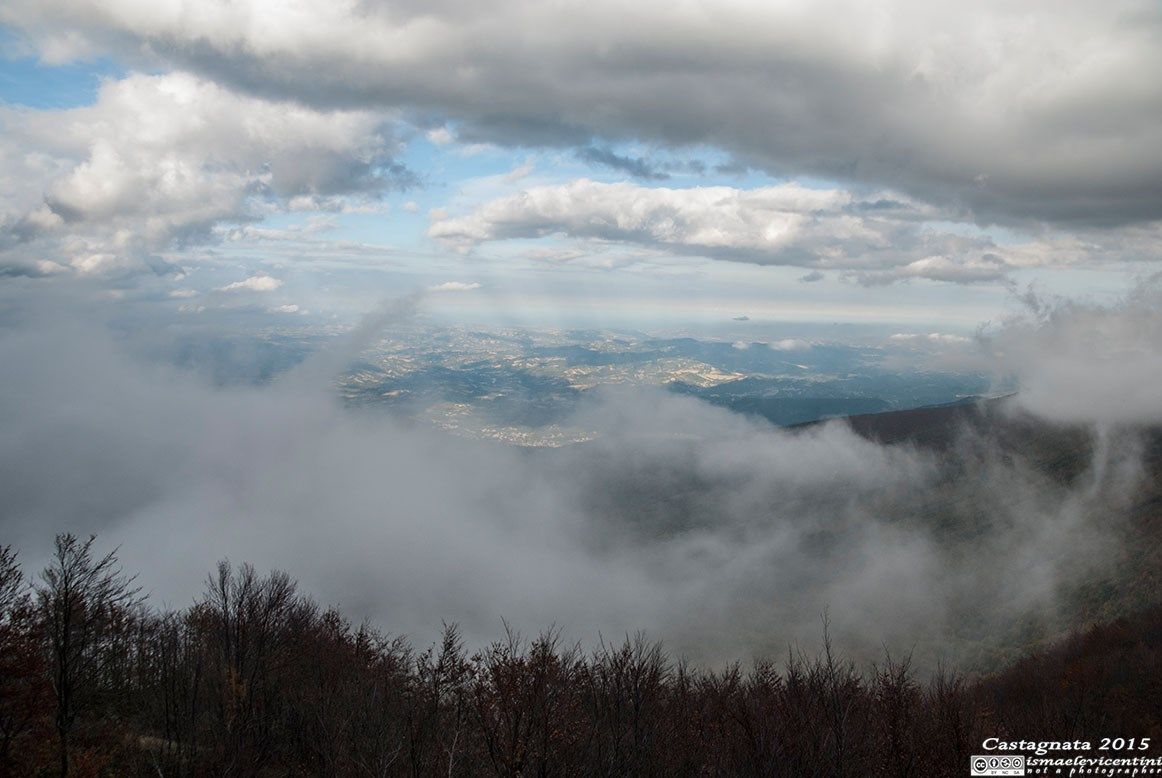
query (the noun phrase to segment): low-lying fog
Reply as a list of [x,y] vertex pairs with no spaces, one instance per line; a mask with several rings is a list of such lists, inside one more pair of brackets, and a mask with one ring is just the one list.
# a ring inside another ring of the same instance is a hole
[[953,450],[941,453],[868,442],[837,421],[793,433],[661,391],[632,390],[595,393],[578,411],[577,424],[601,432],[597,441],[553,451],[531,451],[456,438],[380,411],[343,408],[329,382],[361,343],[406,314],[412,300],[370,320],[363,330],[265,387],[216,387],[189,372],[139,360],[109,328],[59,306],[39,306],[42,315],[10,317],[0,332],[0,526],[31,572],[40,567],[55,532],[97,533],[152,594],[154,604],[187,605],[218,558],[284,569],[321,600],[424,643],[446,622],[457,622],[476,645],[500,636],[503,619],[527,634],[555,624],[573,639],[617,638],[641,630],[697,661],[716,662],[816,643],[825,611],[838,644],[860,656],[915,649],[922,662],[969,660],[998,645],[1025,616],[1053,621],[1077,578],[1114,563],[1122,552],[1116,522],[1143,479],[1137,425],[1162,421],[1162,318],[1157,284],[1140,289],[1119,307],[1043,306],[981,338],[981,358],[1002,373],[1015,372],[1023,390],[1010,407],[1089,429],[1098,445],[1067,484],[986,436],[967,432]]

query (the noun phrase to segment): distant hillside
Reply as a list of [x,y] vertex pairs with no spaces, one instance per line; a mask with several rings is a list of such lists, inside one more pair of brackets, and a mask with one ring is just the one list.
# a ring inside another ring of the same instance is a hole
[[874,372],[865,374],[810,380],[785,376],[750,376],[709,386],[695,386],[674,381],[666,386],[672,392],[694,397],[739,413],[762,418],[776,425],[789,427],[831,418],[877,414],[905,408],[924,408],[972,402],[976,397],[962,397],[967,392],[981,391],[984,387],[961,376],[933,373],[915,373],[904,377]]
[[949,446],[966,428],[980,431],[995,426],[1004,419],[1009,403],[1008,397],[991,400],[974,400],[899,410],[874,411],[847,415],[846,420],[853,430],[865,438],[887,444],[909,442],[925,447],[939,448]]
[[714,404],[742,414],[760,417],[778,426],[792,426],[824,419],[850,416],[854,414],[875,414],[891,407],[886,401],[875,397],[852,398],[810,397],[764,397],[758,396],[712,397],[702,398]]
[[[849,549],[858,548],[867,520],[925,544],[951,580],[967,580],[934,627],[911,644],[917,655],[958,656],[964,667],[985,668],[1014,660],[1022,652],[1058,640],[1071,629],[1123,616],[1157,601],[1162,581],[1162,429],[1116,430],[1107,433],[1046,422],[1021,411],[1012,396],[916,409],[854,415],[843,419],[792,426],[792,434],[808,434],[828,424],[846,424],[861,437],[893,447],[916,448],[921,455],[900,460],[925,463],[934,471],[916,488],[887,483],[858,493],[838,480],[833,487],[810,490],[780,480],[775,468],[766,491],[740,497],[738,480],[706,463],[706,439],[677,437],[652,440],[653,457],[631,457],[601,438],[585,444],[529,454],[583,480],[576,499],[586,513],[603,518],[597,541],[620,549],[773,522],[793,532],[806,515],[821,522],[802,546],[798,564],[809,557],[799,593],[847,568]],[[772,607],[757,600],[747,610],[756,652],[776,651],[785,626]],[[1013,593],[1036,575],[1048,575],[1035,602],[1019,606]]]
[[[1121,550],[1117,563],[1087,570],[1079,566],[1074,578],[1059,583],[1068,593],[1072,611],[1062,615],[1074,625],[1098,622],[1128,614],[1157,600],[1162,584],[1162,427],[1100,431],[1086,427],[1055,424],[1033,416],[1017,407],[1014,395],[967,404],[858,415],[843,420],[860,436],[889,445],[908,445],[941,452],[944,463],[954,463],[950,471],[967,480],[977,476],[970,461],[985,449],[1007,462],[1021,462],[1065,488],[1077,487],[1080,477],[1093,478],[1097,459],[1120,452],[1137,463],[1137,477],[1120,492],[1095,506],[1108,535]],[[947,491],[931,495],[929,516],[968,516],[963,502],[965,491],[950,484]],[[798,429],[809,429],[818,423],[801,425]]]
[[[1004,451],[1030,458],[1038,467],[1062,480],[1069,480],[1087,467],[1094,455],[1097,431],[1087,427],[1056,424],[1036,417],[1022,410],[1015,402],[1015,394],[1002,397],[902,410],[849,415],[843,419],[856,433],[870,440],[888,445],[909,443],[925,449],[946,450],[969,436],[991,440]],[[1148,486],[1157,485],[1162,478],[1162,427],[1115,430],[1119,436],[1129,435],[1140,448]],[[822,422],[811,422],[797,427],[805,429]]]

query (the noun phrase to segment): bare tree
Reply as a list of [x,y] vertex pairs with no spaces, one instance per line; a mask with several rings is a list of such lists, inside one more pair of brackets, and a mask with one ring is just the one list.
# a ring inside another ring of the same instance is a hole
[[868,675],[834,652],[824,619],[823,647],[817,656],[789,651],[786,665],[760,661],[747,673],[737,662],[715,672],[690,669],[641,637],[588,654],[561,642],[553,629],[528,644],[516,634],[468,657],[454,627],[429,649],[418,653],[403,638],[388,639],[365,625],[357,628],[337,610],[323,610],[282,572],[260,577],[251,566],[220,565],[202,599],[180,613],[138,608],[137,591],[109,556],[93,558],[90,541],[60,536],[54,561],[31,592],[9,548],[0,549],[0,775],[44,775],[62,773],[149,775],[465,776],[470,775],[749,775],[773,777],[958,776],[971,749],[990,734],[1020,733],[1046,740],[1058,733],[1157,732],[1162,726],[1158,679],[1162,674],[1162,606],[1082,633],[1026,657],[1002,672],[974,680],[946,671],[929,680],[917,677],[908,661],[888,660]]
[[21,603],[26,597],[26,591],[24,578],[17,561],[17,553],[9,546],[2,546],[0,550],[0,619],[6,619]]
[[30,598],[27,583],[19,566],[16,553],[8,546],[0,547],[0,774],[8,774],[10,770],[15,771],[13,757],[22,742],[35,736],[35,730],[44,700],[43,666],[37,650]]
[[69,740],[78,716],[94,700],[100,689],[108,652],[103,650],[117,628],[124,624],[125,618],[140,602],[139,587],[133,586],[134,579],[123,574],[116,558],[116,549],[103,556],[93,556],[94,535],[83,542],[70,533],[56,536],[53,560],[41,573],[41,582],[35,589],[37,607],[48,651],[48,660],[56,707],[54,722],[57,734],[60,772],[63,777],[69,772]]
[[207,678],[215,704],[213,737],[224,755],[224,770],[258,771],[271,756],[282,705],[281,683],[294,643],[294,636],[317,616],[317,607],[297,597],[295,582],[283,572],[275,571],[264,577],[259,576],[251,565],[245,563],[236,571],[224,560],[207,582],[207,590],[196,617],[203,625],[211,658]]

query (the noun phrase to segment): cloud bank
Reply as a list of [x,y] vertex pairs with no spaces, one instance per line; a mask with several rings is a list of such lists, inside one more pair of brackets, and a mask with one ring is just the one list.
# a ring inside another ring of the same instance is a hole
[[933,232],[922,223],[938,215],[931,209],[886,192],[858,198],[846,190],[810,188],[792,183],[746,190],[720,186],[676,189],[581,180],[558,186],[538,186],[482,204],[468,214],[458,216],[436,215],[427,235],[462,251],[488,241],[558,235],[595,241],[617,241],[669,252],[760,264],[786,265],[846,271],[865,283],[883,283],[906,278],[926,278],[957,282],[996,281],[1004,278],[1009,266],[990,240]]
[[806,174],[899,190],[942,207],[967,210],[982,222],[1034,220],[1066,224],[1109,225],[1158,220],[1162,214],[1162,86],[1152,75],[1162,69],[1162,52],[1156,44],[1162,17],[1156,5],[1138,0],[1045,2],[819,2],[638,3],[568,2],[533,8],[518,2],[341,2],[261,3],[256,0],[179,0],[161,5],[141,0],[13,0],[5,4],[1,19],[21,30],[51,62],[102,53],[190,70],[266,100],[296,100],[316,108],[403,108],[456,121],[459,139],[588,147],[592,138],[647,139],[671,145],[708,144],[774,174]]
[[0,527],[34,565],[56,531],[99,532],[162,600],[180,605],[199,590],[204,573],[222,556],[290,570],[320,598],[424,641],[445,621],[459,621],[473,642],[493,637],[503,616],[527,632],[555,623],[580,640],[642,629],[705,662],[784,650],[788,642],[817,639],[819,614],[829,611],[842,645],[870,658],[887,646],[961,660],[998,648],[1011,624],[1054,620],[1071,586],[1119,553],[1117,505],[1133,493],[1138,471],[1134,440],[1109,431],[1099,454],[1069,482],[1057,482],[988,435],[967,435],[942,455],[866,441],[839,423],[788,433],[676,395],[648,392],[594,393],[569,423],[597,431],[597,441],[556,451],[532,451],[454,438],[384,413],[344,408],[330,390],[331,380],[368,342],[418,304],[414,298],[385,308],[334,349],[325,349],[269,386],[213,387],[184,372],[132,357],[124,338],[71,314],[61,300],[41,299],[28,318],[0,329],[0,359],[11,377],[0,386],[0,471],[3,475]]

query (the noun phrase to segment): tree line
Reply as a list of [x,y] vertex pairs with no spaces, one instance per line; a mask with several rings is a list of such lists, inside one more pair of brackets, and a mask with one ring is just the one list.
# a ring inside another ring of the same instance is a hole
[[760,775],[765,776],[961,776],[985,737],[1056,740],[1106,736],[1162,737],[1162,607],[1088,630],[985,678],[968,678],[948,670],[920,679],[904,657],[862,669],[840,657],[826,638],[821,652],[711,671],[688,666],[639,635],[585,652],[550,630],[528,641],[513,632],[483,650],[469,651],[452,625],[437,644],[422,650],[316,603],[286,574],[221,563],[206,581],[205,591],[188,609],[174,611],[151,608],[113,554],[97,554],[93,540],[58,535],[54,557],[38,576],[26,578],[11,547],[0,548],[0,772],[10,775],[293,776],[592,776]]

